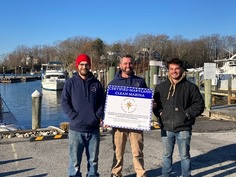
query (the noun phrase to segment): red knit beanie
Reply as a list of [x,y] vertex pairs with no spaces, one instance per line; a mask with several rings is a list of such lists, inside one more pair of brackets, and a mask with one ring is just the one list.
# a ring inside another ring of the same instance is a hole
[[78,68],[78,66],[81,62],[86,61],[90,67],[91,65],[91,60],[89,56],[85,54],[81,54],[77,56],[76,61],[76,68]]

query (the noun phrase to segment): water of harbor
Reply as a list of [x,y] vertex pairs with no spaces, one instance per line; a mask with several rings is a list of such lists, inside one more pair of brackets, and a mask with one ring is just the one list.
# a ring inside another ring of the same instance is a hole
[[31,96],[34,91],[37,90],[43,94],[42,98],[41,121],[41,127],[44,128],[50,126],[55,126],[59,127],[60,123],[63,122],[68,121],[60,106],[61,91],[47,91],[41,89],[41,80],[29,82],[23,82],[6,84],[0,83],[0,92],[2,97],[13,114],[17,120],[19,126],[23,129],[32,129],[32,98]]

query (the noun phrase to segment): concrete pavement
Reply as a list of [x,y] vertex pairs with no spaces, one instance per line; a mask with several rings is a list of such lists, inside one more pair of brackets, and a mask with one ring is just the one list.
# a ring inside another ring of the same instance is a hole
[[[16,177],[20,176],[41,177],[45,176],[54,177],[67,177],[68,155],[68,139],[29,142],[29,139],[19,138],[13,138],[11,139],[2,139],[0,143],[0,177],[9,176]],[[196,177],[208,176],[211,177],[236,176],[236,122],[226,122],[212,121],[205,119],[198,119],[193,134],[191,144],[192,166],[192,175]],[[149,177],[161,176],[161,158],[162,148],[160,134],[160,130],[152,130],[145,133],[144,151],[145,159],[145,166]],[[113,154],[112,145],[112,137],[110,133],[106,133],[101,135],[101,140],[99,160],[99,172],[101,177],[109,177]],[[124,164],[123,175],[126,177],[135,177],[132,161],[132,157],[129,143],[127,143]],[[178,150],[176,147],[173,157],[174,166],[173,171],[173,176],[180,176],[180,164],[178,154]],[[84,177],[86,174],[86,160],[84,156],[81,169]],[[210,126],[212,131],[208,133]]]

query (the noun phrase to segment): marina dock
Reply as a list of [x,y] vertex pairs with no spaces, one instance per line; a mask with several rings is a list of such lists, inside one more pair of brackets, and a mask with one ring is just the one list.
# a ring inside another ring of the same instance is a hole
[[227,105],[213,106],[210,111],[204,110],[206,111],[202,114],[212,119],[222,120],[235,121],[236,121],[236,104],[232,104],[234,105]]
[[0,83],[12,83],[23,82],[27,82],[31,81],[40,80],[41,78],[41,76],[4,76],[6,77],[0,76]]

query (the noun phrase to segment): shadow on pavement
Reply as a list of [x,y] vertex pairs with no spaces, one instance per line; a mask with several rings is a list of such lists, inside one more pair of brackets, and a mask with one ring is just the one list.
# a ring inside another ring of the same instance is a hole
[[[212,173],[218,172],[218,174],[213,177],[222,177],[231,175],[236,173],[236,144],[231,144],[229,145],[220,147],[210,151],[206,153],[192,158],[192,171],[213,166],[219,164],[224,163],[228,161],[232,161],[228,163],[219,167],[211,167],[213,168],[198,173],[192,176],[194,177],[211,176],[213,176],[214,175]],[[177,162],[173,164],[172,172],[172,176],[180,176],[181,174],[181,166],[180,161]],[[148,176],[152,177],[161,176],[161,167],[156,169],[148,170],[147,171]],[[134,173],[130,175],[123,176],[126,177],[133,177],[137,176]]]
[[196,177],[205,176],[215,172],[222,171],[222,173],[214,176],[227,176],[236,173],[236,144],[231,144],[229,145],[220,147],[210,151],[204,154],[192,158],[192,169],[195,170],[203,168],[212,166],[218,164],[225,163],[223,162],[232,161],[227,164],[226,165],[215,168],[210,169],[199,173],[194,176]]
[[37,175],[29,176],[30,177],[43,177],[49,175],[46,173],[44,174]]
[[[2,161],[0,161],[0,165],[6,164],[9,163],[21,161],[26,160],[32,159],[32,157],[28,157],[26,158],[16,159],[12,160]],[[1,174],[1,173],[0,172],[0,174]]]
[[[5,172],[1,173],[0,174],[1,177],[14,175],[29,171],[36,169],[34,168],[28,168],[30,169],[18,170],[9,172]],[[19,174],[19,176],[20,176],[20,175]]]
[[[2,177],[7,176],[16,175],[23,176],[19,174],[22,173],[36,169],[34,168],[28,168],[30,169],[19,170],[7,172],[4,172],[0,173],[0,176]],[[32,159],[32,157],[26,157],[28,158],[14,159],[15,160],[0,161],[0,165],[4,165],[5,164],[17,162],[27,160]],[[46,173],[44,174],[42,174],[30,176],[28,177],[43,177],[49,175]]]

